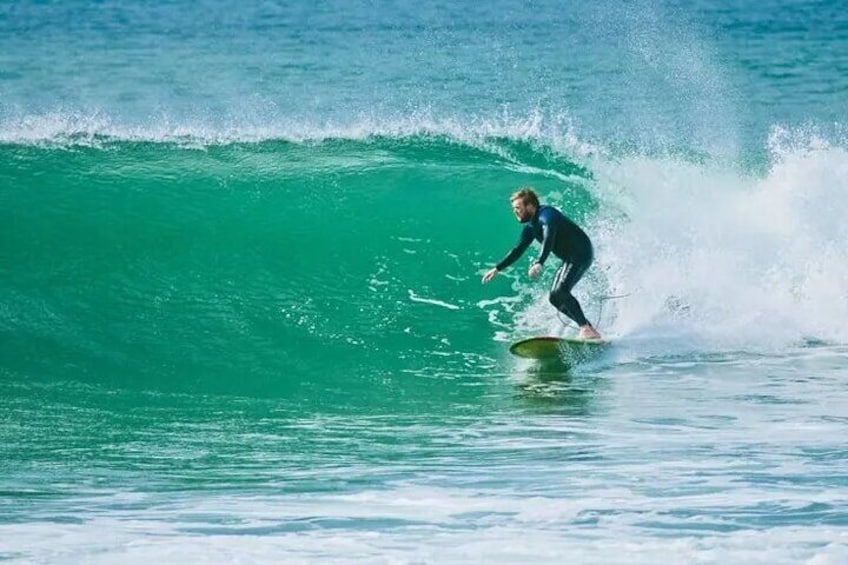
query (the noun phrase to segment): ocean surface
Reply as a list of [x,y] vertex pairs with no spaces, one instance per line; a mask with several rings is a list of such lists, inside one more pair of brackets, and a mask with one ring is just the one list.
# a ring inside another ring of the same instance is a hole
[[[0,3],[0,561],[28,563],[801,563],[848,564],[848,13],[837,1],[701,0],[690,2],[435,1],[18,0]],[[546,300],[556,260],[533,282],[525,275],[535,251],[484,287],[479,278],[516,242],[519,232],[507,196],[527,184],[587,229],[595,244],[596,261],[575,292],[612,345],[600,358],[570,368],[512,358],[509,343],[533,335],[573,335]]]

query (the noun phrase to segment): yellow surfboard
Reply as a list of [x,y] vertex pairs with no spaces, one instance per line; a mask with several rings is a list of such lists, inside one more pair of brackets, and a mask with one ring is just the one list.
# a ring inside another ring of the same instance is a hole
[[611,345],[608,340],[588,340],[548,336],[542,336],[522,340],[510,345],[509,352],[519,357],[538,360],[547,360],[559,358],[572,364],[588,361],[598,356]]

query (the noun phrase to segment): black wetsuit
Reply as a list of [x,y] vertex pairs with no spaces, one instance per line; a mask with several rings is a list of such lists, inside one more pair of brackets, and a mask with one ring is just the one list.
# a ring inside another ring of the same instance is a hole
[[522,255],[534,239],[542,243],[541,252],[536,262],[543,265],[547,258],[552,253],[563,261],[554,278],[549,297],[551,304],[581,326],[589,324],[579,303],[570,292],[593,261],[593,249],[590,239],[582,229],[556,209],[542,204],[538,209],[534,217],[525,223],[518,243],[496,267],[499,272],[510,266]]

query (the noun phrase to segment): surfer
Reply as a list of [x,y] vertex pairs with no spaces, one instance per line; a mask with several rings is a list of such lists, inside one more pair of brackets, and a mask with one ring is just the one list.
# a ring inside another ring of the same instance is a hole
[[601,335],[587,320],[578,301],[571,292],[593,261],[593,247],[587,234],[577,225],[554,207],[540,204],[537,194],[531,188],[523,188],[511,195],[510,200],[513,211],[518,221],[524,225],[517,245],[493,268],[486,272],[482,279],[483,284],[487,283],[499,272],[510,266],[519,259],[534,239],[542,243],[541,252],[537,260],[529,269],[528,274],[531,279],[539,276],[546,260],[551,253],[563,261],[554,278],[549,297],[552,305],[579,325],[578,339],[601,339]]

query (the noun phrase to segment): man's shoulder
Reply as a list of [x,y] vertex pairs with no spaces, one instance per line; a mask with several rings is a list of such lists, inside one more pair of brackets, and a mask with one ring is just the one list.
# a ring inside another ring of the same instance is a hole
[[538,217],[540,221],[545,221],[549,222],[565,217],[558,209],[548,205],[543,205],[539,207],[539,212]]

